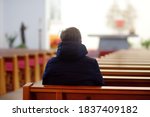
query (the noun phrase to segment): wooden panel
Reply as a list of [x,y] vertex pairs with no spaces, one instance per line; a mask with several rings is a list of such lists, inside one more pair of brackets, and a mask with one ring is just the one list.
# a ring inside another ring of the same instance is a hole
[[26,84],[24,83],[31,82],[31,80],[30,73],[31,75],[30,71],[29,62],[29,58],[28,54],[24,54],[26,55],[17,55],[18,64],[19,74],[20,87],[22,87],[22,86]]
[[29,57],[29,61],[30,71],[31,75],[30,73],[31,81],[34,82],[40,81],[40,72],[39,68],[38,55],[37,53],[33,53],[35,54],[30,54]]

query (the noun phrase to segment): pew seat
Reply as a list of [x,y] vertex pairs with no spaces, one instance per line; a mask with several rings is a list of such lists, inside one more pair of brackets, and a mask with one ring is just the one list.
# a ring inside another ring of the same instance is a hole
[[72,86],[46,85],[42,85],[41,82],[37,82],[39,83],[27,83],[23,88],[23,99],[26,100],[149,100],[150,98],[150,87],[129,87],[105,86]]

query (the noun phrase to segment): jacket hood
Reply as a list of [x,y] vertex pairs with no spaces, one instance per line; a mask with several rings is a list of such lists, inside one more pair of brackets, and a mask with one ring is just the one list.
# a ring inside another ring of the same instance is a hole
[[58,47],[57,53],[56,53],[58,58],[61,59],[69,61],[74,61],[79,59],[85,56],[86,56],[87,52],[88,53],[86,48],[85,45],[81,44],[82,43],[70,42],[61,42]]

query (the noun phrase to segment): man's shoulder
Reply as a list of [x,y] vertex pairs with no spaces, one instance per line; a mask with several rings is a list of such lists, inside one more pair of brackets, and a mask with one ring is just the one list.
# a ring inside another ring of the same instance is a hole
[[54,63],[58,61],[57,57],[53,57],[48,60],[48,64]]

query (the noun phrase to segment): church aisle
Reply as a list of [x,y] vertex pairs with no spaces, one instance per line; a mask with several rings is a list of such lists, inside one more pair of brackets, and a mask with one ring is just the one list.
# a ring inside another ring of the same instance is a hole
[[22,96],[23,92],[22,88],[21,88],[15,91],[11,92],[10,92],[4,95],[0,96],[0,100],[22,100]]

